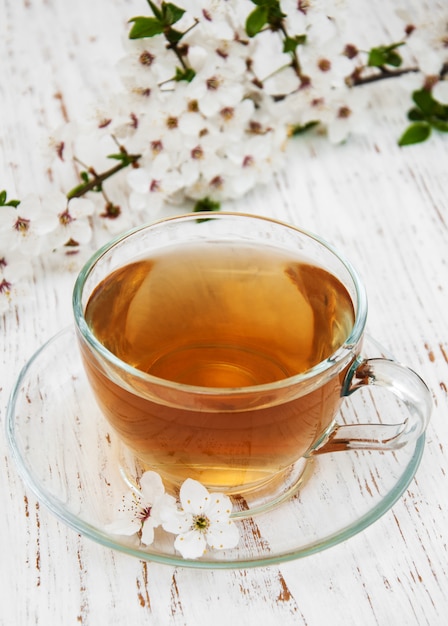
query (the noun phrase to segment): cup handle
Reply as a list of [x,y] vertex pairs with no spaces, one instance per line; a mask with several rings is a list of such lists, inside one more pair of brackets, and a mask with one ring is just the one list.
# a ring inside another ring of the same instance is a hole
[[337,451],[366,449],[375,450],[396,450],[416,440],[426,429],[432,411],[432,400],[430,391],[419,375],[409,368],[393,360],[383,358],[361,359],[356,360],[348,372],[343,385],[342,396],[349,396],[360,389],[369,386],[381,387],[391,392],[404,403],[409,412],[408,418],[403,422],[396,424],[386,423],[341,425],[336,424],[321,445],[312,452],[313,455]]

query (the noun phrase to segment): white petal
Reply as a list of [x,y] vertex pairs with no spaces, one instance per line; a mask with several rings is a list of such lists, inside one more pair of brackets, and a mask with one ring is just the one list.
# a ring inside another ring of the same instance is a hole
[[92,234],[92,230],[90,224],[86,221],[80,220],[78,219],[70,224],[69,230],[69,234],[67,238],[71,237],[79,243],[87,243],[90,241]]
[[139,168],[137,169],[132,169],[127,175],[127,179],[129,184],[133,190],[139,193],[147,193],[149,189],[151,178],[150,174],[147,169]]
[[435,99],[445,104],[448,104],[448,80],[442,80],[437,83],[434,87],[432,92]]
[[155,527],[161,524],[163,520],[168,519],[174,515],[176,515],[178,511],[175,498],[168,494],[164,493],[162,495],[158,496],[152,505],[151,510],[151,518]]
[[19,211],[15,208],[10,206],[2,206],[0,213],[0,230],[10,230],[13,226],[17,219],[20,215]]
[[179,551],[184,558],[189,558],[194,559],[203,555],[206,548],[206,540],[202,532],[195,531],[190,531],[184,534],[180,534],[176,539],[174,543],[175,549]]
[[192,479],[186,479],[180,489],[180,498],[182,506],[185,512],[196,514],[202,513],[209,505],[210,501],[210,495],[206,488],[200,483]]
[[135,211],[141,211],[145,209],[147,204],[148,198],[148,193],[143,193],[131,192],[129,196],[129,200],[130,208]]
[[40,200],[38,196],[34,194],[29,194],[20,201],[18,212],[21,216],[28,219],[32,219],[38,215],[41,211],[41,204]]
[[105,528],[106,532],[112,534],[129,536],[137,533],[140,527],[141,522],[134,517],[122,517],[106,525]]
[[231,501],[229,497],[223,494],[219,493],[209,493],[209,504],[206,509],[206,514],[212,523],[222,521],[227,521],[232,511],[232,505]]
[[204,124],[203,118],[197,113],[192,112],[188,112],[180,117],[179,122],[179,129],[183,134],[188,135],[198,136]]
[[190,160],[182,164],[181,169],[181,173],[184,182],[184,186],[187,187],[194,184],[198,180],[200,173],[199,168],[197,162]]
[[41,251],[43,241],[43,237],[39,237],[36,233],[28,232],[21,235],[23,236],[19,235],[16,239],[18,247],[23,255],[27,257],[32,256],[38,256]]
[[160,497],[165,491],[162,480],[159,474],[155,472],[151,471],[147,471],[141,476],[140,481],[140,485],[142,494],[142,498],[143,502],[147,505],[152,505],[158,497]]
[[67,199],[65,195],[61,192],[52,192],[45,195],[42,199],[42,207],[44,211],[48,211],[58,213],[65,211],[67,207]]
[[3,269],[1,275],[5,277],[10,282],[15,283],[32,273],[32,265],[30,261],[21,257],[17,258],[9,258],[9,255],[6,259],[8,264]]
[[80,198],[74,198],[69,201],[68,207],[70,214],[77,218],[88,216],[92,214],[94,210],[94,205],[92,201],[86,199]]
[[218,97],[215,93],[211,94],[207,92],[199,99],[198,105],[201,113],[206,117],[210,117],[217,114],[222,107],[222,105]]
[[154,160],[151,170],[151,179],[158,179],[163,178],[172,165],[170,156],[165,151],[160,154],[156,156]]
[[168,532],[175,534],[186,533],[191,529],[193,520],[191,514],[186,514],[176,509],[165,509],[165,508],[160,511],[160,516],[162,523],[162,527]]
[[154,539],[154,529],[155,527],[149,518],[143,525],[141,537],[141,542],[145,545],[150,545],[153,543]]
[[212,524],[209,529],[206,536],[208,545],[213,549],[222,549],[235,547],[239,541],[239,532],[238,528],[234,522],[229,519],[226,523],[216,524]]
[[35,231],[40,235],[48,234],[58,227],[59,221],[56,215],[45,215],[41,215],[35,223],[33,223]]
[[204,47],[195,45],[191,45],[188,49],[188,60],[190,61],[191,67],[195,68],[197,72],[201,70],[207,60],[208,55],[207,51]]

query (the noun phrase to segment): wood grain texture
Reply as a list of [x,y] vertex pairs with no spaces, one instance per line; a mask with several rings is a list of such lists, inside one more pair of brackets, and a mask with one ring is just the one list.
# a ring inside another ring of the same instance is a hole
[[[374,125],[371,135],[335,148],[319,137],[297,140],[290,148],[289,167],[266,187],[252,192],[237,208],[284,219],[316,232],[334,244],[358,267],[370,295],[369,331],[401,360],[418,370],[432,390],[435,406],[422,462],[414,482],[394,508],[363,533],[329,550],[292,563],[244,571],[199,571],[141,562],[91,542],[65,526],[40,505],[19,477],[3,436],[0,440],[0,492],[3,498],[0,519],[0,626],[129,624],[183,626],[237,623],[244,626],[302,626],[445,626],[448,613],[448,456],[448,315],[448,137],[435,135],[427,145],[399,149],[396,142],[405,124],[406,97],[399,94],[402,117],[393,101],[394,91],[386,87],[372,97]],[[0,186],[19,198],[32,190],[42,194],[52,188],[66,189],[67,180],[43,166],[39,148],[44,137],[66,118],[73,119],[89,101],[117,85],[113,67],[121,55],[120,42],[125,35],[127,18],[147,11],[144,0],[3,0],[0,10]],[[0,318],[1,347],[0,414],[3,423],[8,396],[19,370],[36,349],[71,319],[70,296],[76,268],[67,266],[57,272],[49,260],[37,264],[12,312]],[[355,19],[369,19],[369,38],[395,36],[397,25],[388,2],[363,3]],[[404,2],[417,16],[434,13],[447,18],[445,1]]]

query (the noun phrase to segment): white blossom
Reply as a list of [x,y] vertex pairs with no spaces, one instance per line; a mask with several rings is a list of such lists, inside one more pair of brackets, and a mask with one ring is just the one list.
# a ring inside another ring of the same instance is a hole
[[46,211],[55,213],[57,220],[57,226],[48,237],[49,244],[54,250],[65,245],[70,241],[77,244],[85,244],[90,241],[92,234],[92,228],[89,219],[93,212],[94,208],[94,204],[89,200],[81,198],[74,198],[70,200],[61,192],[54,192],[45,196],[42,200],[42,205]]
[[30,194],[23,199],[17,207],[5,206],[0,206],[0,250],[7,250],[12,251],[19,248],[21,253],[27,256],[38,256],[42,251],[44,244],[44,238],[57,229],[58,221],[57,216],[34,194]]
[[31,260],[28,258],[24,258],[19,254],[10,253],[4,254],[0,247],[0,315],[9,310],[13,297],[21,291],[20,286],[22,280],[31,274],[32,270]]
[[131,90],[155,90],[166,82],[172,80],[175,74],[176,66],[176,59],[174,55],[167,50],[167,43],[164,35],[158,35],[148,39],[133,39],[126,42],[127,54],[117,63],[117,72],[127,87]]
[[211,493],[200,483],[191,479],[187,479],[180,488],[180,510],[169,507],[163,508],[161,513],[163,529],[177,535],[174,546],[184,558],[196,559],[203,555],[207,547],[218,550],[235,547],[239,541],[239,532],[237,526],[230,518],[232,507],[228,496],[218,493]]
[[369,102],[367,93],[351,88],[347,88],[344,93],[336,96],[333,100],[323,105],[320,110],[320,120],[323,126],[326,128],[328,137],[331,143],[336,144],[343,142],[352,135],[357,134],[366,134],[370,126],[370,120],[367,113],[367,109]]
[[142,545],[152,545],[154,538],[154,531],[161,523],[160,513],[163,507],[175,507],[175,501],[173,497],[166,494],[160,475],[152,471],[147,471],[140,477],[140,491],[130,491],[124,498],[117,518],[106,526],[106,530],[111,534],[124,535],[130,536],[139,533]]
[[448,19],[436,21],[429,16],[425,16],[424,20],[416,25],[414,22],[415,16],[401,12],[402,19],[407,19],[407,23],[412,25],[412,31],[406,41],[407,46],[413,55],[419,69],[425,76],[437,76],[445,63],[448,63]]
[[231,107],[236,105],[241,101],[244,96],[244,86],[240,78],[243,69],[230,61],[228,64],[217,63],[216,56],[206,60],[204,65],[194,78],[190,84],[189,92],[192,98],[198,102],[199,110],[207,117],[215,114],[224,107]]

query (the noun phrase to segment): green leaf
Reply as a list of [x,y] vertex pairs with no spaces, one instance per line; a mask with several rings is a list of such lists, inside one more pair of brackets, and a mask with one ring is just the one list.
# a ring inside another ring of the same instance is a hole
[[176,69],[176,73],[174,79],[177,82],[183,81],[190,82],[192,81],[196,74],[196,72],[191,68],[187,68],[185,69],[177,67]]
[[390,51],[387,55],[386,64],[395,67],[400,67],[402,63],[402,58],[399,54],[394,51]]
[[383,50],[378,48],[373,48],[369,51],[368,62],[368,66],[373,67],[382,67],[385,63],[385,55]]
[[407,115],[409,120],[412,121],[422,121],[426,118],[425,117],[421,110],[417,108],[412,108],[408,113]]
[[132,157],[127,153],[125,152],[119,152],[121,153],[116,153],[107,155],[107,158],[119,161],[125,166],[130,165],[133,161]]
[[89,176],[88,172],[84,171],[82,171],[81,173],[80,171],[80,176],[84,183],[88,183],[89,181]]
[[163,2],[162,5],[162,14],[163,16],[162,21],[165,26],[170,26],[180,20],[184,14],[185,10],[171,3],[167,3]]
[[147,0],[150,7],[152,11],[154,16],[161,22],[163,17],[161,9],[153,2],[151,0]]
[[163,33],[163,26],[159,20],[154,17],[137,17],[129,19],[129,22],[133,22],[133,25],[129,34],[129,39],[136,39],[150,37]]
[[247,18],[245,28],[246,26],[246,32],[249,37],[253,37],[260,32],[263,28],[268,22],[269,9],[265,6],[259,6],[251,12]]
[[6,190],[2,190],[1,192],[0,190],[0,206],[10,206],[15,208],[20,204],[20,200],[10,199],[12,200],[7,201],[7,194]]
[[211,199],[207,197],[197,201],[194,207],[193,212],[202,212],[213,211],[215,212],[220,210],[220,203]]
[[306,132],[319,124],[319,121],[312,121],[305,123],[307,124],[293,126],[292,130],[291,131],[291,136],[297,136]]
[[78,196],[79,193],[84,191],[85,187],[85,184],[81,184],[76,186],[69,191],[66,196],[69,199],[71,199]]
[[302,45],[306,43],[306,34],[302,35],[298,35],[294,37],[285,37],[283,44],[283,52],[287,53],[291,52],[294,53],[298,45]]
[[369,52],[368,61],[368,66],[373,67],[383,67],[387,65],[398,67],[402,64],[402,58],[396,51],[397,48],[403,45],[403,41],[386,46],[373,47]]
[[121,161],[126,160],[127,156],[126,154],[122,153],[113,153],[115,154],[111,154],[107,155],[107,158],[113,159]]
[[448,121],[448,105],[445,105],[435,100],[430,91],[426,89],[422,89],[413,92],[412,97],[413,100],[420,110],[427,116],[435,116],[443,120]]
[[168,40],[170,44],[174,45],[178,43],[181,40],[185,33],[183,33],[172,28],[169,28],[164,31],[166,39]]
[[432,127],[439,131],[444,132],[448,132],[448,121],[442,120],[438,118],[429,118],[429,120],[428,120]]
[[436,103],[429,90],[424,89],[413,92],[412,97],[413,101],[422,112],[427,115],[433,115]]
[[426,141],[429,137],[431,133],[431,126],[425,120],[420,122],[416,122],[410,125],[405,131],[397,143],[401,146],[404,146],[419,143]]

